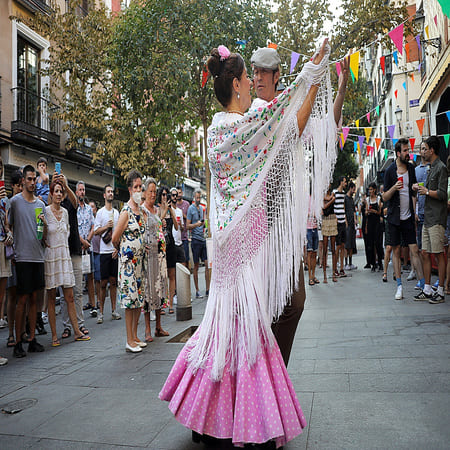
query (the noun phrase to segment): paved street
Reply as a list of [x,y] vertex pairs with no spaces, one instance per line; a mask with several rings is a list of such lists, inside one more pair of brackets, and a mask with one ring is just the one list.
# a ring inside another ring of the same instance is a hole
[[[415,282],[404,282],[406,299],[394,301],[395,286],[390,268],[389,283],[381,283],[381,274],[362,269],[364,259],[361,251],[354,261],[359,267],[352,277],[307,288],[307,304],[299,326],[288,370],[309,423],[303,434],[287,445],[284,449],[448,449],[450,438],[448,420],[450,408],[450,297],[445,304],[433,305],[412,300]],[[206,301],[202,299],[193,302],[193,320],[186,322],[176,322],[175,317],[166,315],[162,324],[171,334],[170,338],[158,338],[141,354],[125,353],[125,321],[111,321],[107,313],[103,325],[97,325],[94,318],[86,318],[92,341],[77,343],[68,338],[60,348],[52,348],[50,334],[39,339],[47,347],[43,354],[29,354],[25,359],[15,360],[5,345],[8,329],[0,330],[1,354],[10,357],[9,365],[0,368],[0,407],[19,399],[36,399],[35,405],[16,414],[0,414],[0,448],[67,449],[144,447],[157,450],[202,449],[191,441],[191,433],[176,422],[163,402],[158,400],[157,395],[182,345],[166,342],[172,337],[201,320]],[[144,336],[142,319],[139,336]]]

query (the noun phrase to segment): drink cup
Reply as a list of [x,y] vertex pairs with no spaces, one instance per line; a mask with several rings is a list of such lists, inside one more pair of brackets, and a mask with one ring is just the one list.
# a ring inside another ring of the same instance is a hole
[[398,179],[398,181],[401,181],[402,187],[403,189],[403,176],[399,176]]
[[424,186],[424,182],[419,182],[418,185],[420,186]]
[[37,237],[40,241],[42,239],[43,235],[44,226],[43,221],[38,217],[42,214],[43,210],[41,207],[37,207],[36,209],[35,207],[35,215],[37,226]]

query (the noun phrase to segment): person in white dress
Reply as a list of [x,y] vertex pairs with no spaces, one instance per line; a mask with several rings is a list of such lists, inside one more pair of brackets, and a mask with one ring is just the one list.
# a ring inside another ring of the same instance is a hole
[[56,347],[61,345],[56,332],[56,319],[55,310],[56,288],[62,286],[67,305],[69,318],[73,328],[76,341],[89,341],[90,337],[81,332],[78,326],[74,301],[73,288],[75,281],[68,243],[69,232],[70,234],[68,211],[64,208],[60,206],[64,196],[64,185],[58,178],[50,184],[50,192],[52,200],[50,205],[46,207],[47,219],[47,231],[45,255],[45,283],[47,291],[48,301],[48,314],[49,322],[52,334],[52,346]]

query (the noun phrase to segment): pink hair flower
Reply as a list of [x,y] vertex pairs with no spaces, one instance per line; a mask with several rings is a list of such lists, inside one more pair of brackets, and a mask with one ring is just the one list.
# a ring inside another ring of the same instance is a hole
[[223,45],[219,45],[218,48],[218,52],[221,58],[219,59],[222,61],[226,59],[230,56],[231,52],[230,51],[227,47]]

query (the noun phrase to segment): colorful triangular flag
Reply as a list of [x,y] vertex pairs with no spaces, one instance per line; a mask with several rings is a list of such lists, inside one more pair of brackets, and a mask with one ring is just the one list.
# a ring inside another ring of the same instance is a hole
[[395,90],[394,93],[396,100],[398,96],[398,90]]
[[427,38],[428,40],[429,38],[429,27],[427,24],[425,27],[425,31]]
[[410,53],[410,44],[408,43],[405,44],[405,49],[407,60],[407,62],[410,58],[409,51]]
[[380,65],[384,76],[385,72],[385,56],[381,56],[383,57],[380,57]]
[[350,128],[348,127],[342,127],[342,130],[344,138],[344,144],[348,136]]
[[404,26],[405,25],[401,24],[389,32],[388,34],[391,39],[401,55],[403,54],[403,30]]
[[293,51],[291,52],[291,56],[290,73],[292,73],[293,72],[298,61],[300,56],[300,54]]
[[407,82],[403,82],[402,85],[405,91],[407,90],[406,83]]
[[449,18],[450,18],[450,1],[448,0],[438,0],[444,14]]
[[376,113],[378,117],[380,114],[380,107],[378,104],[376,107]]
[[444,137],[444,139],[446,147],[448,147],[450,136],[450,134],[446,134],[442,137]]
[[339,78],[341,72],[341,68],[339,60],[337,63],[336,61],[336,70]]
[[450,122],[450,111],[447,111],[446,114],[447,117]]
[[395,145],[398,141],[398,140],[399,139],[395,138],[392,140],[393,142],[394,147]]
[[272,42],[268,44],[268,48],[270,48],[277,49],[278,45],[274,43],[273,44]]
[[355,140],[354,142],[354,152],[356,153],[358,149],[358,144]]
[[360,53],[359,51],[355,53],[354,52],[351,56],[350,54],[350,70],[356,80],[358,80],[359,64],[360,57]]
[[389,125],[387,126],[389,134],[391,139],[393,139],[395,131],[395,125]]
[[415,38],[418,46],[418,47],[419,52],[421,49],[420,38],[420,34],[418,34]]
[[340,133],[339,140],[340,149],[342,150],[343,148],[343,135],[344,134]]
[[367,143],[369,142],[370,136],[371,135],[372,127],[365,127],[364,130],[366,138]]
[[370,156],[371,152],[370,150],[370,146],[366,146],[366,155],[369,156]]
[[423,133],[423,131],[425,120],[425,118],[420,119],[416,120],[416,122],[420,135],[424,134]]
[[377,149],[378,151],[382,140],[381,138],[375,138],[375,140]]
[[360,120],[358,118],[355,122],[357,128],[359,128],[359,124]]
[[398,51],[394,51],[393,54],[394,61],[397,66],[398,66]]
[[410,141],[411,149],[414,150],[415,140],[415,138],[410,138],[409,141]]
[[208,79],[208,72],[204,69],[203,68],[202,75],[202,82],[201,87],[203,88],[205,86]]
[[384,151],[384,156],[385,160],[388,159],[389,151],[390,150],[386,149]]
[[366,115],[366,117],[369,124],[370,122],[370,113],[369,111]]
[[435,25],[437,26],[437,15],[435,15],[434,18]]
[[414,72],[411,73],[411,78],[414,83],[415,81]]
[[364,140],[364,136],[358,136],[358,139],[361,150],[363,148]]

